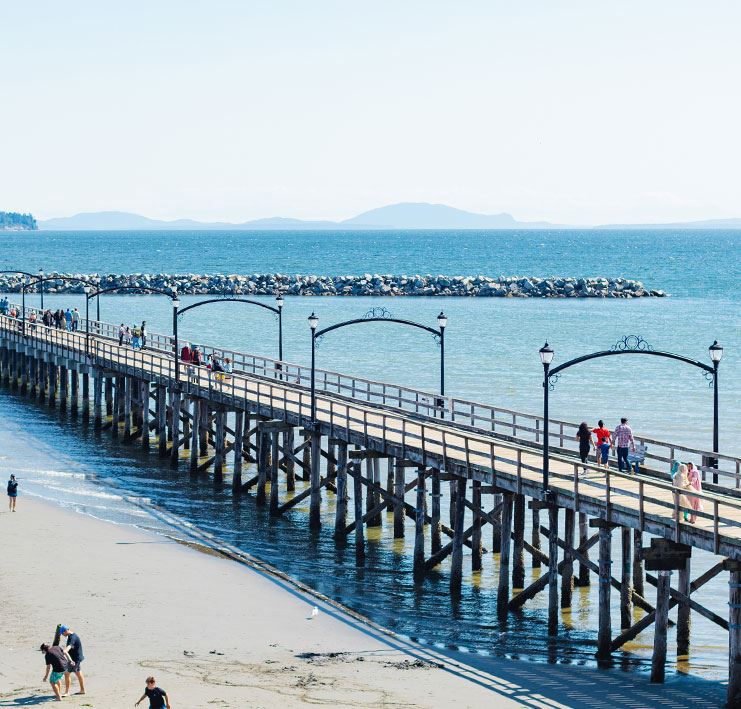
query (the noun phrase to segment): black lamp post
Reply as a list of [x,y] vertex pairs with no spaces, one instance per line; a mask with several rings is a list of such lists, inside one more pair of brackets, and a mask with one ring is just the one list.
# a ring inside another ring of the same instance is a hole
[[440,417],[444,418],[444,400],[443,398],[445,394],[445,344],[444,335],[448,319],[442,310],[437,318],[439,328],[440,346],[441,350],[440,367],[440,393],[441,397],[440,402]]
[[175,376],[176,382],[179,382],[180,367],[178,333],[178,313],[180,302],[177,296],[177,293],[173,293],[172,301],[173,315],[173,327],[174,347],[175,369]]
[[26,320],[25,303],[25,299],[26,287],[29,281],[29,276],[23,276],[21,280],[22,306],[22,311],[21,316],[22,324],[21,331],[23,336],[25,336],[26,332],[25,324]]
[[40,305],[42,312],[44,309],[44,283],[43,285],[44,272],[43,268],[38,268],[38,277],[40,280]]
[[85,294],[85,329],[85,346],[86,354],[90,355],[89,354],[89,336],[90,332],[89,317],[89,295],[92,287],[88,284],[83,285],[83,290]]
[[312,424],[316,423],[316,402],[315,379],[315,354],[316,334],[319,318],[312,312],[308,319],[311,331],[312,340],[311,341],[311,418]]
[[543,453],[542,472],[543,480],[542,484],[544,495],[548,496],[549,488],[549,369],[554,357],[554,351],[547,342],[539,351],[540,357],[543,366],[544,374],[543,386],[544,396],[543,404],[544,434]]
[[276,304],[278,312],[279,334],[279,359],[282,363],[283,357],[283,346],[282,323],[282,310],[284,305],[284,301],[283,297],[280,293],[276,298]]
[[[717,340],[709,347],[709,353],[713,366],[713,450],[716,454],[719,449],[719,408],[718,385],[718,368],[723,355],[723,347],[718,345]],[[713,468],[718,468],[718,458],[714,457],[711,463]],[[718,483],[718,476],[716,472],[713,476],[713,483]]]

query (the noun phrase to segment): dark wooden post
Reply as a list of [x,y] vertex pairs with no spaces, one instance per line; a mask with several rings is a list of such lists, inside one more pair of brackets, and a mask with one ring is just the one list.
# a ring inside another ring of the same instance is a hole
[[167,392],[165,386],[157,385],[157,408],[158,426],[157,424],[159,457],[164,459],[167,455],[167,409],[166,396]]
[[180,430],[181,392],[175,389],[170,392],[171,409],[172,427],[173,434],[172,439],[172,444],[170,456],[170,468],[177,469],[179,463],[180,451]]
[[311,451],[310,442],[311,434],[304,430],[303,437],[303,444],[310,444],[305,446],[302,453],[303,459],[303,466],[301,478],[305,481],[310,480],[310,472],[311,460]]
[[477,480],[472,480],[472,499],[473,519],[472,523],[473,527],[471,539],[472,550],[471,563],[472,571],[480,571],[482,567],[482,540],[481,535],[482,521],[478,514],[482,512],[481,506],[481,482]]
[[124,442],[130,442],[131,438],[132,424],[132,388],[135,381],[129,377],[123,377],[124,389]]
[[244,425],[244,411],[237,409],[235,413],[234,438],[233,456],[234,456],[233,468],[232,487],[233,493],[237,494],[241,493],[242,481],[243,451]]
[[264,505],[266,501],[266,490],[267,470],[269,462],[270,444],[269,433],[263,429],[262,425],[258,425],[258,434],[257,438],[258,444],[258,477],[256,499],[257,505]]
[[404,461],[396,459],[393,460],[394,480],[394,495],[398,501],[394,501],[393,506],[393,518],[394,538],[403,538],[405,535],[405,509],[403,504],[405,487],[405,474]]
[[432,468],[431,477],[431,553],[435,554],[441,550],[441,495],[440,472],[438,468]]
[[[380,457],[375,456],[368,460],[368,478],[374,484],[368,487],[369,494],[366,499],[371,505],[371,509],[375,509],[380,503],[380,494],[378,490],[381,484]],[[368,519],[367,524],[368,527],[379,527],[382,523],[382,517],[380,512]]]
[[497,602],[498,615],[501,623],[506,621],[509,601],[509,594],[510,588],[509,584],[511,539],[513,504],[513,494],[508,492],[503,493],[502,510],[501,531],[500,548],[500,563]]
[[635,529],[633,532],[633,584],[634,592],[639,595],[644,596],[644,563],[641,555],[642,539],[643,536],[640,530]]
[[279,437],[280,433],[278,429],[273,429],[271,437],[271,450],[270,473],[270,491],[269,506],[270,514],[274,516],[278,514],[279,494],[278,476],[279,464]]
[[321,434],[318,430],[311,433],[311,453],[310,482],[311,487],[310,500],[310,516],[309,525],[311,530],[319,530],[321,527],[321,489],[320,485],[321,481],[321,471],[320,467],[321,457]]
[[76,368],[70,371],[70,406],[72,414],[77,414],[79,403],[79,373]]
[[123,386],[121,377],[116,377],[115,384],[115,388],[113,394],[113,407],[111,425],[111,435],[113,439],[118,439],[119,435],[120,420],[122,412]]
[[[533,507],[532,512],[532,519],[531,542],[532,547],[537,550],[541,550],[540,531],[540,509],[537,507]],[[532,568],[535,569],[540,568],[541,564],[540,557],[537,555],[532,555]]]
[[611,651],[611,625],[610,606],[611,584],[611,558],[612,524],[603,519],[591,519],[590,525],[599,529],[599,586],[598,627],[597,656],[598,660],[609,660]]
[[188,397],[184,392],[181,396],[181,402],[180,406],[181,410],[182,432],[183,448],[186,452],[190,450],[191,442],[191,419],[189,413]]
[[83,417],[89,418],[90,412],[90,375],[87,370],[82,373],[82,409]]
[[[579,530],[578,539],[578,545],[582,546],[588,541],[588,519],[585,513],[580,512],[578,516],[578,526]],[[579,562],[577,584],[579,587],[585,587],[590,585],[590,572],[589,567]],[[581,554],[588,559],[589,555],[588,549]]]
[[494,493],[492,498],[494,513],[494,520],[498,525],[492,525],[492,553],[499,554],[501,547],[501,534],[500,530],[502,514],[501,509],[497,510],[502,501],[502,495],[499,493]]
[[105,386],[105,396],[106,416],[110,418],[113,414],[113,377],[106,377],[104,382]]
[[463,477],[456,477],[456,493],[455,522],[453,530],[451,561],[451,571],[450,586],[452,592],[459,592],[462,581],[462,556],[463,538],[465,518],[465,506],[467,486],[467,479]]
[[632,614],[633,610],[632,598],[633,594],[632,575],[632,529],[625,527],[621,527],[621,548],[622,566],[621,583],[620,606],[621,627],[622,631],[628,628],[632,625]]
[[201,432],[201,424],[200,420],[201,406],[200,399],[194,398],[191,401],[191,437],[190,460],[190,473],[196,473],[198,469],[199,447],[199,443]]
[[650,681],[654,683],[664,682],[665,674],[665,666],[667,650],[667,634],[670,588],[671,570],[658,570],[656,613],[652,662]]
[[548,506],[549,524],[549,556],[548,579],[549,594],[548,617],[548,636],[556,636],[558,631],[558,618],[559,608],[558,585],[558,526],[559,508],[555,505]]
[[223,474],[225,459],[225,424],[226,412],[223,406],[219,405],[215,410],[215,432],[214,447],[215,451],[214,460],[214,475],[216,480],[223,481]]
[[453,528],[455,527],[456,502],[456,481],[452,476],[449,481],[449,519],[450,527]]
[[[294,445],[294,428],[290,426],[282,433],[282,438],[284,454],[286,474],[286,489],[289,493],[295,490],[295,462],[293,457]],[[344,443],[345,457],[348,451]],[[344,445],[341,442],[340,448]]]
[[[565,545],[561,592],[561,608],[571,608],[574,583],[574,567],[572,551],[574,547],[574,541],[575,511],[569,508],[565,508],[564,533],[564,543]],[[553,565],[549,559],[549,568]]]
[[63,366],[59,366],[59,379],[60,383],[59,390],[59,405],[60,411],[65,411],[67,406],[69,383],[69,375],[67,367]]
[[208,455],[210,416],[208,402],[204,400],[199,400],[200,411],[199,418],[199,426],[198,447],[200,456],[204,456]]
[[727,700],[727,707],[741,707],[741,560],[726,559],[723,567],[730,571],[729,584],[729,670]]
[[354,512],[355,530],[355,549],[356,563],[360,565],[364,563],[365,555],[364,530],[363,522],[362,499],[361,467],[359,462],[355,462],[349,466],[353,479]]
[[348,459],[347,452],[347,445],[344,441],[340,441],[338,448],[338,461],[336,483],[336,501],[335,518],[334,539],[339,546],[344,546],[346,542],[347,510],[348,499],[347,478]]
[[141,445],[146,450],[150,447],[150,395],[149,382],[145,380],[140,382],[141,414]]
[[524,552],[525,522],[525,497],[521,494],[516,494],[514,500],[514,534],[512,556],[512,587],[519,589],[524,588],[525,574]]
[[425,520],[425,482],[426,472],[425,467],[421,466],[417,468],[417,479],[415,517],[415,534],[413,564],[414,574],[419,575],[424,571],[425,551],[424,524]]
[[94,430],[99,431],[102,427],[102,407],[103,385],[103,376],[101,370],[94,371],[93,386],[93,424]]
[[[690,604],[680,601],[678,605],[677,622],[677,657],[686,657],[689,653],[690,639],[691,615]],[[688,557],[683,567],[679,569],[678,578],[678,586],[677,590],[682,594],[689,597],[691,592],[691,580],[690,576],[691,564],[691,558]]]

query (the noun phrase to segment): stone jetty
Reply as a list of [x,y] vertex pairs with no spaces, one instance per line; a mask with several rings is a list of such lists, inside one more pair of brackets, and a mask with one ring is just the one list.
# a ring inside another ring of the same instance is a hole
[[[664,291],[648,288],[638,280],[599,277],[589,278],[561,277],[542,278],[507,276],[386,275],[374,274],[334,276],[317,275],[257,274],[108,274],[50,273],[49,277],[68,277],[86,279],[99,288],[134,287],[163,289],[185,295],[273,295],[278,294],[302,296],[458,296],[481,297],[554,298],[618,298],[663,297],[667,295]],[[81,293],[83,286],[80,282],[61,281],[55,282],[48,281],[43,284],[45,293]],[[0,277],[0,292],[19,292],[21,287],[21,275],[5,274]],[[32,284],[27,292],[36,291]]]

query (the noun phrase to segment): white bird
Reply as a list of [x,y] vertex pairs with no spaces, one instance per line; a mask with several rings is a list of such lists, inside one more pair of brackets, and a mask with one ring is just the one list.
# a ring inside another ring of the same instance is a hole
[[311,618],[314,618],[318,616],[319,612],[319,610],[317,606],[314,606],[312,609],[311,614]]

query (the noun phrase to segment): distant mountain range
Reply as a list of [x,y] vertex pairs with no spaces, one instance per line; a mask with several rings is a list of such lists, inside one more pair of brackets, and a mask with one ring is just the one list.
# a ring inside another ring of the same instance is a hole
[[[311,221],[279,217],[267,218],[238,223],[216,222],[203,222],[186,219],[168,221],[152,219],[136,214],[115,211],[82,213],[71,216],[38,221],[38,229],[43,230],[285,230],[410,229],[490,229],[513,230],[540,229],[574,229],[584,228],[541,221],[525,222],[517,221],[512,215],[505,213],[487,215],[470,212],[440,204],[418,203],[400,203],[374,209],[342,221]],[[741,219],[719,219],[681,223],[657,224],[625,224],[601,225],[595,228],[625,229],[630,228],[653,229],[741,229]]]

